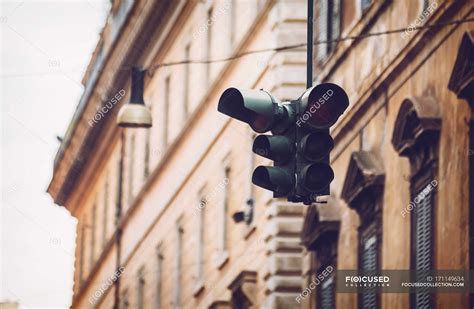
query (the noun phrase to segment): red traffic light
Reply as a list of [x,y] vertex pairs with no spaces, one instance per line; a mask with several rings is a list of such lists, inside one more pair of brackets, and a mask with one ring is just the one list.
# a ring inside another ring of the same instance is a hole
[[298,126],[305,125],[317,129],[326,129],[333,125],[343,113],[349,105],[348,97],[344,90],[338,85],[331,83],[323,83],[308,89],[303,95],[300,100],[302,107],[302,112],[299,116],[296,122]]

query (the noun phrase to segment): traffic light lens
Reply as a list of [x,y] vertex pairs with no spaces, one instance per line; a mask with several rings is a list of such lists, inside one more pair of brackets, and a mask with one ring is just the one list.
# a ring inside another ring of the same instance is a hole
[[328,187],[328,186],[334,178],[334,174],[332,168],[328,164],[322,163],[314,163],[307,166],[303,169],[301,173],[301,177],[304,187],[309,191],[313,193],[319,192]]
[[306,135],[301,141],[301,147],[303,154],[305,158],[311,161],[316,161],[321,159],[328,154],[332,150],[334,146],[334,142],[330,135],[326,132],[317,132]]
[[249,124],[254,131],[262,133],[267,131],[270,126],[271,120],[262,115],[256,114],[255,114],[250,117],[251,118]]
[[328,128],[335,123],[349,105],[349,101],[347,95],[343,89],[337,85],[330,83],[325,83],[314,87],[308,91],[303,95],[303,98],[305,105],[304,113],[300,117],[300,121],[311,127],[319,129]]

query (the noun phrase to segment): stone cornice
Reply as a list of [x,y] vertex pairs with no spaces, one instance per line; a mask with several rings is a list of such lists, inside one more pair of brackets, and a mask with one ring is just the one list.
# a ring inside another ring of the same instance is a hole
[[[96,80],[88,80],[93,83],[89,92],[85,92],[74,117],[68,130],[67,137],[61,146],[56,157],[53,178],[47,190],[58,205],[65,205],[70,193],[77,183],[78,177],[82,172],[86,162],[90,160],[93,152],[89,151],[97,146],[97,142],[107,126],[115,119],[115,115],[120,105],[126,101],[126,96],[101,120],[91,127],[86,120],[94,118],[97,104],[103,105],[107,102],[97,97],[96,89],[103,87],[108,91],[106,97],[112,97],[121,89],[126,89],[128,82],[128,70],[120,70],[116,69],[133,65],[140,65],[148,47],[152,44],[152,40],[157,36],[168,20],[170,13],[178,2],[158,1],[137,1],[129,16],[125,25],[106,58],[102,67],[98,69],[98,76]],[[112,77],[104,72],[116,72]],[[158,11],[162,14],[154,14]]]

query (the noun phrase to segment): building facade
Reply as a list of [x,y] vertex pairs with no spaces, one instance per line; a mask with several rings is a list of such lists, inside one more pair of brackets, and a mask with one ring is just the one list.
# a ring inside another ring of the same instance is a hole
[[[276,51],[264,49],[306,43],[306,1],[261,0],[255,1],[225,0],[203,1],[113,0],[112,9],[83,81],[85,90],[56,158],[53,178],[48,189],[57,204],[65,206],[78,220],[72,308],[243,308],[247,307],[288,308],[293,306],[302,286],[302,249],[300,235],[303,222],[303,207],[272,199],[271,193],[252,186],[250,180],[255,165],[267,162],[251,153],[253,135],[251,130],[217,112],[217,100],[227,87],[264,88],[282,99],[296,98],[305,90],[305,47]],[[116,124],[117,111],[129,98],[131,66],[140,66],[149,69],[145,79],[145,101],[154,115],[151,129],[119,129]],[[235,223],[231,215],[244,210],[248,222]],[[238,56],[249,51],[260,51],[246,56]],[[217,60],[211,64],[203,60]]]
[[[350,106],[331,131],[336,144],[331,156],[331,163],[336,175],[331,187],[331,196],[327,204],[314,205],[306,209],[302,238],[305,248],[303,263],[303,291],[309,291],[302,301],[304,308],[471,308],[473,304],[468,293],[442,293],[432,294],[384,293],[376,294],[336,293],[337,278],[335,269],[384,270],[432,269],[455,270],[468,270],[473,268],[473,146],[472,107],[474,92],[473,22],[452,22],[473,18],[473,7],[471,1],[332,1],[316,0],[315,40],[334,40],[355,37],[328,45],[318,45],[315,56],[314,73],[318,82],[330,81],[340,85],[347,91],[350,99]],[[323,278],[320,284],[315,284],[317,278]]]
[[[473,18],[473,6],[469,1],[315,0],[314,33],[315,37],[314,82],[334,82],[348,91],[350,106],[332,129],[335,145],[330,161],[335,173],[328,202],[308,207],[272,198],[271,193],[250,184],[253,167],[269,163],[251,152],[253,133],[247,127],[216,112],[219,95],[228,87],[266,89],[283,101],[298,98],[305,89],[306,56],[304,47],[275,50],[270,48],[295,45],[306,42],[306,0],[214,0],[204,1],[116,0],[83,80],[85,91],[56,158],[53,177],[48,190],[58,205],[63,205],[78,219],[73,308],[350,308],[466,308],[474,306],[468,294],[370,294],[336,293],[336,269],[474,269],[473,195],[474,145],[472,111],[474,96],[473,22],[452,22]],[[152,111],[154,124],[151,129],[119,129],[116,125],[116,112],[128,99],[130,66],[149,67],[145,88],[145,101]],[[231,215],[243,210],[250,223],[234,222]]]

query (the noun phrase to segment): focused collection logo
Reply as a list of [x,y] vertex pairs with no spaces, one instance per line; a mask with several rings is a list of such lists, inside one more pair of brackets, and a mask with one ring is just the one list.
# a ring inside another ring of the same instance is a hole
[[346,287],[386,287],[390,286],[390,278],[387,276],[373,276],[365,275],[363,276],[345,276],[345,279]]

